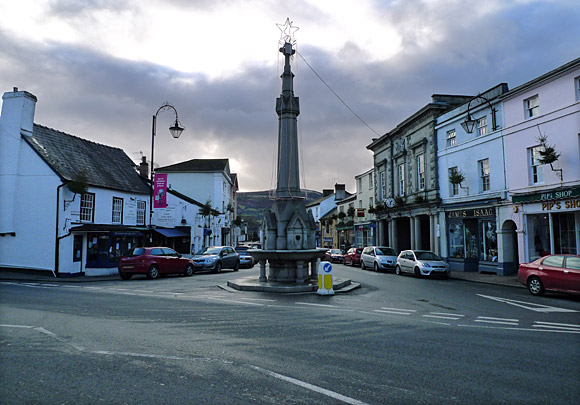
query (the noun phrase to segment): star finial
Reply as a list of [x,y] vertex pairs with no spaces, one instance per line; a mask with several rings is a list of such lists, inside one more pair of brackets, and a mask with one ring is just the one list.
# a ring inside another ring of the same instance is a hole
[[294,37],[296,31],[299,30],[299,27],[292,26],[292,22],[287,17],[285,24],[276,24],[281,32],[281,36],[279,40],[280,45],[284,45],[285,43],[289,43],[295,45],[296,41]]

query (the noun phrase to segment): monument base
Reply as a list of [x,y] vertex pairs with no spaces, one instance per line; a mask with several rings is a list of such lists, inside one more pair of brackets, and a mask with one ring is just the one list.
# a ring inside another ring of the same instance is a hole
[[[303,284],[311,278],[317,278],[317,267],[319,262],[325,255],[327,249],[286,250],[268,250],[250,249],[249,252],[259,264],[260,270],[259,282],[274,282]],[[266,276],[266,264],[268,264],[268,273]]]

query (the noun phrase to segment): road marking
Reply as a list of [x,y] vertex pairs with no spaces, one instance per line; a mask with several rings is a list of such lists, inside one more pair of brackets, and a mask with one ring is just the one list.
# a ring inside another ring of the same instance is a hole
[[491,317],[487,317],[479,316],[474,322],[490,323],[495,324],[503,324],[513,326],[519,326],[518,322],[520,322],[516,319],[508,319]]
[[235,303],[247,305],[260,306],[264,306],[265,304],[251,302],[243,301],[238,301],[229,299],[214,297],[207,297],[208,299],[213,300],[222,301],[230,303]]
[[439,319],[458,320],[462,318],[456,316],[452,316],[446,315],[448,316],[438,315],[422,315],[422,317],[433,318]]
[[384,313],[400,315],[412,315],[414,311],[412,312],[402,312],[406,310],[385,310],[382,309],[378,310],[372,310],[375,312],[380,313]]
[[495,329],[508,330],[521,331],[542,332],[557,333],[580,334],[580,330],[578,331],[573,331],[554,329],[534,329],[530,328],[512,327],[503,327],[499,326],[497,327],[493,326],[481,325],[471,325],[459,324],[458,327],[480,328],[489,329]]
[[297,302],[294,304],[299,305],[313,306],[320,307],[332,308],[336,307],[334,305],[324,304],[307,303],[301,302]]
[[315,385],[299,380],[268,370],[262,368],[254,365],[249,365],[249,367],[259,372],[267,375],[290,383],[307,389],[327,396],[333,399],[341,401],[349,404],[358,405],[367,405],[366,403],[343,395],[338,393]]
[[547,313],[552,312],[578,312],[580,311],[543,305],[527,302],[514,300],[498,297],[477,294],[478,296],[489,299],[530,310],[537,312]]
[[0,324],[0,327],[15,328],[23,328],[30,329],[34,328],[34,326],[22,325],[16,325],[4,324]]
[[389,310],[398,311],[413,312],[417,312],[417,310],[404,309],[394,308],[385,307],[381,307],[382,310]]
[[580,325],[570,324],[556,323],[537,321],[535,321],[533,327],[536,328],[554,329],[572,331],[576,331],[580,332]]

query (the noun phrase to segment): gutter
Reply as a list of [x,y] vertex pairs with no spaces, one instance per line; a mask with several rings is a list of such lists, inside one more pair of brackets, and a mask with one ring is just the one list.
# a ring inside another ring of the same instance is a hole
[[60,243],[59,232],[59,219],[60,197],[60,191],[63,186],[65,186],[65,183],[63,183],[57,187],[56,215],[55,238],[55,266],[54,270],[52,270],[54,277],[57,277],[59,266],[59,247]]

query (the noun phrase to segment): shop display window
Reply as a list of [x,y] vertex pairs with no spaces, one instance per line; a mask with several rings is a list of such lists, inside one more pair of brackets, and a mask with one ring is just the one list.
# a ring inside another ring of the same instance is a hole
[[529,260],[533,261],[540,257],[550,254],[550,235],[549,218],[548,214],[536,214],[534,215],[527,215],[527,230],[528,236]]
[[455,221],[451,221],[449,228],[449,256],[452,258],[459,258],[461,259],[465,257],[464,234],[464,227],[462,222]]
[[496,229],[496,225],[495,221],[488,220],[484,220],[480,222],[481,232],[481,245],[481,260],[492,262],[498,262],[497,238]]
[[478,240],[477,236],[478,232],[477,226],[478,224],[477,220],[464,220],[465,230],[465,242],[466,252],[465,259],[478,259]]
[[559,254],[577,254],[575,228],[575,218],[573,213],[563,213],[561,214],[553,214],[554,236],[554,253]]

